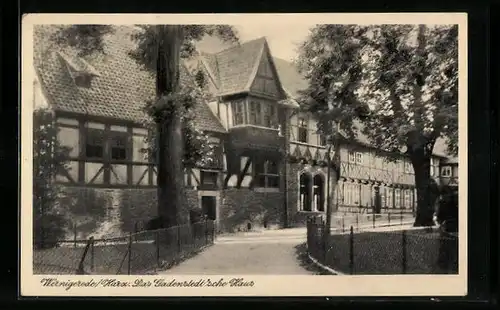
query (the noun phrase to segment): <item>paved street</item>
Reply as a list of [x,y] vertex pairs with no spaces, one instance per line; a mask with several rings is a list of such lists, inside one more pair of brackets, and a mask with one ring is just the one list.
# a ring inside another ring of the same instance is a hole
[[274,274],[287,275],[311,275],[314,273],[301,266],[300,261],[297,257],[297,253],[296,246],[305,242],[305,229],[291,229],[284,231],[268,231],[260,233],[245,233],[229,236],[222,236],[217,239],[216,244],[210,247],[198,255],[163,273],[164,274],[253,274],[270,275]]
[[[270,275],[274,274],[287,275],[312,275],[316,273],[308,266],[302,266],[303,259],[299,259],[298,246],[305,243],[307,234],[306,228],[294,228],[283,230],[272,230],[260,232],[250,232],[219,236],[215,244],[196,256],[166,271],[160,273],[165,274],[251,274]],[[368,222],[360,226],[361,231],[385,231],[392,230],[411,229],[412,222],[404,222],[403,226],[398,225],[373,228]]]

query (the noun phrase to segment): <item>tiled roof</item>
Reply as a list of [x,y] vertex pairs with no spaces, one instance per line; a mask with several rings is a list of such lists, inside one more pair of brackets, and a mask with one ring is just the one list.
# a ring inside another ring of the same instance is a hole
[[[143,110],[145,101],[154,97],[155,91],[155,83],[153,75],[141,68],[127,53],[137,47],[130,37],[135,28],[123,26],[118,26],[113,34],[105,37],[105,55],[94,55],[86,60],[99,75],[92,78],[91,88],[85,88],[76,86],[67,67],[69,58],[72,64],[79,63],[75,51],[67,51],[63,54],[56,52],[45,53],[42,57],[39,49],[42,44],[36,44],[47,38],[40,31],[36,32],[34,37],[35,43],[35,69],[39,75],[44,92],[56,110],[120,119],[137,122],[141,122],[146,116]],[[224,127],[212,112],[206,103],[199,103],[195,108],[195,126],[202,131],[225,132]],[[188,82],[192,79],[185,66],[181,66],[181,82]]]
[[[200,52],[200,56],[217,82],[217,86],[219,90],[218,96],[245,92],[249,90],[250,80],[253,76],[252,74],[258,67],[260,59],[265,47],[266,41],[265,36],[242,44],[227,48],[215,53]],[[307,82],[292,63],[282,59],[272,57],[279,79],[284,89],[290,97],[294,98],[298,95],[298,91],[307,88]],[[211,48],[214,49],[213,42]]]
[[266,42],[265,38],[259,38],[224,50],[214,54],[203,53],[202,56],[206,63],[209,67],[210,71],[214,73],[218,83],[218,95],[221,96],[248,91],[253,71],[257,68]]

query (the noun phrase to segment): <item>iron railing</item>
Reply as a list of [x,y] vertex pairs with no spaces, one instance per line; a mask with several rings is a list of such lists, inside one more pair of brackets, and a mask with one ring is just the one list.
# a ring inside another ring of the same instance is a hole
[[110,274],[151,274],[161,269],[166,269],[195,254],[204,248],[213,244],[215,240],[215,222],[208,220],[188,225],[175,226],[166,229],[146,230],[114,238],[100,239],[90,238],[86,240],[56,241],[54,247],[42,249],[34,249],[33,260],[34,274],[97,274],[101,275]]

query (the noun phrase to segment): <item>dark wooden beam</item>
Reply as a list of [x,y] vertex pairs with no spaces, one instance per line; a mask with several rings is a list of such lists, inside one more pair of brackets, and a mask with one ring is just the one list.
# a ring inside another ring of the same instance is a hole
[[79,157],[80,161],[78,163],[78,182],[81,183],[85,183],[85,161],[83,160],[85,157],[87,134],[87,130],[86,130],[84,121],[80,119],[79,122]]
[[240,188],[241,186],[241,184],[243,180],[245,175],[246,175],[252,161],[252,157],[248,157],[248,160],[245,165],[243,170],[242,170],[238,176],[237,186],[235,187]]
[[108,124],[110,123],[104,124],[104,135],[103,139],[104,143],[103,147],[104,159],[105,159],[103,163],[104,174],[103,183],[106,184],[110,184],[110,165],[111,153],[110,128],[110,124]]
[[133,159],[133,152],[134,148],[133,143],[134,143],[133,138],[133,127],[128,125],[127,130],[127,142],[126,159],[130,161],[127,165],[127,184],[132,186],[133,182],[133,167],[131,163],[130,163]]

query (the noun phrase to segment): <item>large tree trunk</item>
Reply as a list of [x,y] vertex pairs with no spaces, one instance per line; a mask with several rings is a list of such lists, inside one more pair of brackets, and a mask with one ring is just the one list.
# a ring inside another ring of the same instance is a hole
[[[158,145],[158,173],[157,177],[158,195],[158,213],[163,227],[171,227],[179,224],[179,212],[185,204],[183,161],[184,145],[182,131],[182,108],[178,102],[167,102],[169,109],[168,115],[157,123]],[[178,92],[179,78],[180,49],[183,39],[181,26],[175,25],[169,25],[167,26],[158,26],[158,32],[159,44],[157,66],[157,76],[156,83],[158,100],[162,100],[162,96]]]
[[433,218],[436,186],[435,182],[431,179],[430,172],[430,154],[423,149],[419,149],[411,153],[410,156],[415,172],[415,180],[417,191],[417,207],[414,225],[416,227],[429,226],[433,226]]

